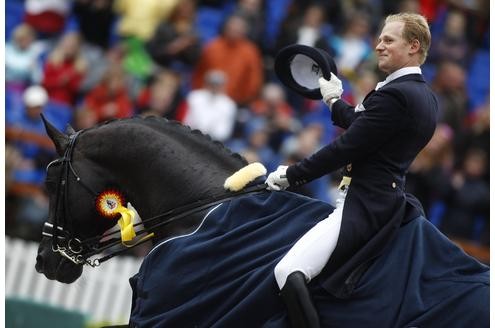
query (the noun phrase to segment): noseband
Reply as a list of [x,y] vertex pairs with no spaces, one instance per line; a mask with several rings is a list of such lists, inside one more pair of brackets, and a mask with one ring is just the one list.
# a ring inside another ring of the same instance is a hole
[[[62,165],[62,169],[58,179],[55,202],[55,211],[53,219],[53,223],[45,222],[42,235],[52,239],[52,251],[61,255],[77,265],[88,265],[92,267],[97,267],[103,262],[115,256],[147,241],[154,237],[153,231],[181,219],[242,195],[266,192],[266,184],[262,183],[251,186],[239,191],[226,193],[191,203],[168,211],[134,224],[135,227],[161,219],[162,221],[136,232],[136,236],[147,234],[132,244],[124,244],[120,238],[115,237],[120,231],[110,232],[85,239],[75,237],[73,233],[72,221],[70,220],[68,192],[69,188],[69,177],[72,173],[77,183],[83,187],[86,191],[95,197],[99,194],[81,179],[72,166],[72,155],[77,137],[85,130],[81,130],[69,136],[69,143],[62,157],[53,161],[47,166],[47,170],[51,165]],[[117,245],[124,245],[125,247],[112,252],[100,258],[90,259],[91,257]]]

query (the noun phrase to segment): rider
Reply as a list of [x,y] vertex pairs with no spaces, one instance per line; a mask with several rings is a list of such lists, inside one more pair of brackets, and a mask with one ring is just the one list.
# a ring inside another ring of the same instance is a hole
[[422,213],[421,205],[404,192],[405,176],[408,167],[419,152],[429,142],[435,128],[438,108],[437,101],[432,91],[423,78],[420,67],[425,61],[431,40],[431,36],[426,19],[419,14],[402,13],[387,16],[375,49],[378,59],[378,68],[389,76],[367,95],[362,104],[352,107],[340,98],[343,91],[341,82],[333,73],[330,80],[319,79],[322,98],[331,110],[334,124],[347,130],[342,135],[310,157],[290,166],[281,166],[269,175],[266,181],[270,190],[282,190],[290,186],[298,186],[345,166],[352,176],[344,177],[340,187],[341,192],[334,212],[310,230],[297,242],[277,265],[274,271],[276,280],[289,311],[289,319],[294,327],[319,327],[319,319],[305,284],[319,274],[322,288],[337,297],[346,297],[356,281],[350,274],[363,264],[377,256],[395,235],[401,224],[407,220],[406,213],[418,216]]

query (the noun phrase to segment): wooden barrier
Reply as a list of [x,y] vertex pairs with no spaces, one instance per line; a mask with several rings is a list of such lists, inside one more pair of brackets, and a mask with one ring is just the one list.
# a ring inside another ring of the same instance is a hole
[[35,265],[38,244],[10,237],[5,238],[5,298],[23,299],[58,307],[68,310],[73,310],[87,315],[92,322],[103,322],[111,324],[124,324],[128,322],[130,311],[132,294],[128,279],[138,271],[142,259],[130,257],[117,257],[103,264],[97,268],[85,268],[82,276],[75,282],[69,285],[49,280],[43,275],[36,272]]

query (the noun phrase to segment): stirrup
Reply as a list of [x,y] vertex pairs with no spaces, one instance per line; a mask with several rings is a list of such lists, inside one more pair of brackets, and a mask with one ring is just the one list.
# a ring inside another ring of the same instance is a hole
[[289,320],[292,328],[320,328],[320,324],[318,314],[314,306],[306,284],[305,276],[302,272],[298,271],[292,273],[288,276],[285,284],[279,293],[287,307]]

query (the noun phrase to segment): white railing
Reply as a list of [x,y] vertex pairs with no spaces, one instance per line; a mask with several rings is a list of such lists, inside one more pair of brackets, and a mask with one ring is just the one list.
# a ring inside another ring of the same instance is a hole
[[105,322],[115,324],[124,324],[128,322],[130,311],[132,294],[128,279],[138,271],[142,259],[127,257],[116,257],[96,268],[85,267],[83,274],[77,281],[69,285],[49,280],[35,271],[35,264],[38,244],[14,238],[6,237],[5,242],[5,298],[13,297],[30,300],[84,313],[88,315],[92,322]]

